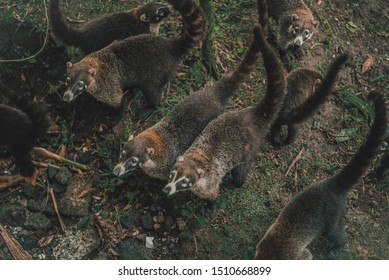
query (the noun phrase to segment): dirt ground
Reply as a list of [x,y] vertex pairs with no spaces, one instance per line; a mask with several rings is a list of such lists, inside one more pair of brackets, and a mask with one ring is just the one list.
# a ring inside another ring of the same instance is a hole
[[[280,209],[300,190],[331,175],[348,162],[363,141],[368,130],[370,121],[358,109],[344,101],[342,93],[351,92],[365,101],[369,91],[376,89],[384,94],[389,109],[389,8],[387,0],[306,0],[321,25],[318,31],[303,47],[303,57],[291,59],[290,66],[294,68],[305,66],[324,72],[336,54],[347,52],[352,55],[339,77],[335,93],[302,128],[300,136],[296,142],[280,149],[267,144],[262,154],[258,155],[245,186],[240,189],[223,191],[211,216],[205,215],[203,202],[190,195],[179,195],[176,200],[162,198],[158,190],[164,185],[136,173],[119,180],[109,175],[117,159],[123,139],[130,133],[138,132],[154,123],[184,97],[181,91],[197,90],[209,81],[198,82],[188,68],[193,68],[193,61],[189,59],[184,62],[180,77],[169,85],[161,108],[145,123],[132,122],[132,108],[139,100],[133,101],[127,114],[128,121],[113,132],[108,126],[105,115],[95,112],[106,112],[106,108],[88,97],[71,106],[61,101],[64,87],[66,61],[83,56],[60,43],[50,36],[44,50],[33,61],[0,63],[0,82],[17,92],[45,103],[56,128],[38,144],[59,153],[62,145],[66,148],[66,157],[87,163],[92,168],[86,172],[70,168],[72,173],[82,177],[92,189],[90,213],[78,219],[65,219],[66,223],[76,228],[82,221],[102,230],[100,246],[89,258],[94,258],[98,255],[105,259],[120,258],[120,242],[128,236],[135,236],[143,247],[145,236],[154,236],[156,245],[148,259],[251,259],[255,251],[255,245],[278,214]],[[378,185],[372,174],[379,161],[379,155],[369,171],[348,195],[349,210],[345,223],[349,239],[339,259],[389,259],[389,175]],[[256,1],[243,1],[240,18],[224,13],[228,2],[221,0],[216,9],[218,31],[216,41],[219,66],[223,73],[234,67],[242,57],[241,49],[245,50],[251,37],[251,28],[256,17]],[[12,48],[16,45],[21,57],[28,51],[35,53],[44,41],[44,32],[22,24],[15,17],[12,21],[0,20],[0,59],[12,59],[16,54]],[[229,109],[237,109],[253,105],[258,99],[258,87],[263,91],[265,75],[261,64],[230,104]],[[25,185],[19,184],[0,192],[0,203],[16,203],[26,195]],[[82,13],[84,7],[81,0],[68,0],[65,12],[74,20],[77,14],[84,20],[102,13],[96,10],[93,14]],[[42,232],[32,233],[39,239],[61,234],[55,214],[49,218],[54,225]],[[325,240],[319,239],[312,247],[314,258],[324,259],[328,248]],[[129,210],[136,210],[135,229],[125,230],[124,221]],[[353,132],[347,141],[338,142],[337,135],[351,128]],[[39,182],[46,183],[48,171],[47,167],[39,167]],[[37,200],[47,197],[47,191],[39,187],[31,199]],[[12,96],[1,94],[0,102],[12,104]],[[301,157],[286,176],[288,167],[301,151]],[[7,6],[12,8],[8,1],[0,0],[0,13]],[[157,217],[163,216],[162,229],[155,227]],[[155,225],[148,228],[145,222],[151,216]],[[15,172],[7,161],[0,167]],[[370,66],[366,72],[362,71],[363,66],[370,59]],[[168,21],[167,31],[176,21]],[[236,40],[237,32],[242,37],[241,41]],[[7,255],[0,250],[0,258]],[[106,215],[111,218],[101,223]],[[172,225],[166,226],[170,218]],[[54,257],[47,251],[49,258]],[[170,35],[168,31],[161,35]]]

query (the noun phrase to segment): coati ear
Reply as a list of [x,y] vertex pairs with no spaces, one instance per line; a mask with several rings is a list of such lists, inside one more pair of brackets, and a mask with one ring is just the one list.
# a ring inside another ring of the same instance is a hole
[[292,14],[292,21],[299,19],[299,16],[296,14]]
[[66,63],[67,69],[71,68],[73,65],[70,61]]
[[199,168],[196,170],[199,176],[202,177],[204,175],[205,171],[203,169]]
[[149,17],[145,14],[143,14],[140,16],[140,20],[146,23],[149,23],[150,21]]
[[319,23],[320,25],[319,21],[315,20],[312,22],[312,23],[314,27],[315,28],[319,27]]
[[178,163],[179,162],[183,162],[184,161],[184,157],[180,156],[177,158]]
[[95,68],[90,68],[88,71],[89,74],[92,75],[93,79],[96,75],[97,71]]
[[154,148],[147,148],[146,150],[149,156],[152,157],[155,153],[155,152]]
[[127,141],[132,141],[134,137],[135,136],[131,134],[128,138]]

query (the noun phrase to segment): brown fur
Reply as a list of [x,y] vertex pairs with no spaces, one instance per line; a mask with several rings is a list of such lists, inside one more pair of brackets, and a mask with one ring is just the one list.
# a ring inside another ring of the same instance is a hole
[[270,17],[274,18],[278,23],[278,28],[277,37],[278,45],[281,51],[286,51],[289,46],[294,45],[301,47],[304,42],[312,37],[312,35],[319,25],[318,21],[314,19],[311,10],[307,7],[302,0],[267,0],[268,12]]
[[285,74],[280,60],[277,55],[267,42],[260,27],[259,43],[268,77],[266,94],[258,105],[247,109],[225,113],[209,123],[188,150],[178,158],[172,170],[169,183],[164,187],[164,192],[171,196],[176,192],[190,190],[201,198],[213,201],[218,197],[220,190],[220,185],[224,176],[231,171],[233,179],[231,185],[238,187],[244,184],[252,160],[260,150],[264,142],[264,138],[267,134],[271,124],[275,120],[286,92],[286,85]]
[[147,104],[137,116],[142,119],[147,118],[156,108],[159,104],[164,86],[175,77],[176,70],[184,55],[197,45],[200,45],[204,37],[206,29],[206,18],[201,8],[191,0],[180,1],[176,0],[169,0],[173,7],[181,13],[184,22],[185,30],[180,38],[168,39],[149,34],[144,34],[127,38],[123,40],[114,42],[108,46],[87,56],[79,62],[74,64],[68,63],[67,80],[67,88],[63,100],[69,102],[84,92],[91,94],[99,101],[118,109],[123,109],[122,99],[126,91],[134,87],[140,87]]
[[124,11],[114,12],[88,22],[79,29],[72,28],[65,20],[60,10],[59,0],[49,0],[49,17],[51,30],[55,36],[69,45],[79,47],[86,55],[103,48],[116,40],[121,40],[129,37],[147,33],[154,33],[158,36],[159,26],[163,19],[170,15],[172,10],[170,5],[156,2],[151,2],[132,9],[128,11]]
[[330,67],[327,74],[324,79],[319,72],[306,68],[302,68],[296,69],[290,72],[287,77],[287,94],[283,102],[283,105],[280,113],[277,119],[271,129],[271,140],[277,144],[281,144],[280,135],[282,125],[288,125],[288,132],[285,144],[289,144],[295,141],[298,135],[299,124],[307,119],[316,111],[319,106],[325,102],[329,94],[332,92],[336,78],[342,66],[346,61],[348,56],[344,54],[338,57]]
[[284,208],[257,245],[255,259],[312,259],[312,256],[307,247],[317,236],[322,235],[328,239],[333,245],[328,256],[330,258],[336,258],[346,242],[346,234],[343,224],[343,219],[347,211],[346,198],[347,192],[351,190],[368,168],[378,149],[384,138],[387,123],[386,114],[386,110],[382,96],[376,92],[372,92],[369,96],[374,103],[375,109],[375,119],[365,142],[359,149],[350,162],[340,170],[337,174],[306,189],[296,195]]
[[[169,172],[177,157],[187,149],[208,123],[222,113],[228,100],[236,91],[241,84],[249,78],[250,73],[255,66],[259,57],[258,34],[258,27],[254,27],[254,39],[244,59],[235,70],[223,77],[214,84],[191,94],[183,101],[175,107],[172,111],[156,124],[127,142],[123,149],[124,153],[113,171],[115,175],[119,176],[136,168],[141,168],[147,175],[164,180],[168,180]],[[156,145],[152,139],[153,135],[157,135],[163,145],[163,149],[157,149]],[[145,138],[149,138],[147,144]],[[155,150],[153,153],[146,152]],[[146,135],[151,132],[150,136]]]

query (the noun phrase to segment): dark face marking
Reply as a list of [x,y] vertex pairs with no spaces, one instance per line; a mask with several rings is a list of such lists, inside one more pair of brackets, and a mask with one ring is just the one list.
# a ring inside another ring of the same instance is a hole
[[73,100],[78,96],[85,92],[89,85],[94,79],[94,69],[85,69],[79,66],[74,66],[70,63],[68,63],[68,67],[66,83],[67,88],[63,96],[63,101],[67,102],[71,102]]
[[132,140],[127,142],[124,147],[120,155],[120,162],[114,167],[113,174],[117,176],[121,176],[125,174],[138,168],[141,168],[144,163],[148,158],[148,154],[146,146],[141,143],[137,143],[137,142]]
[[164,187],[163,192],[167,194],[167,195],[171,195],[175,193],[189,190],[193,187],[200,177],[194,166],[191,165],[188,160],[185,159],[181,160],[177,160],[177,162],[174,166],[169,176],[169,183]]
[[145,4],[141,9],[141,20],[148,23],[157,23],[161,21],[165,18],[169,16],[173,11],[173,9],[171,5],[163,3],[153,2],[152,2]]

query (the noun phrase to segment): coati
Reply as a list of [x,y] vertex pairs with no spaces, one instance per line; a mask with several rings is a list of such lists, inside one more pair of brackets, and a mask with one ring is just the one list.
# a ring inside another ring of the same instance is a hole
[[227,184],[239,187],[244,184],[252,160],[260,150],[270,127],[277,115],[286,92],[286,76],[280,60],[275,52],[265,39],[262,28],[260,28],[259,44],[267,75],[267,87],[265,97],[255,106],[238,111],[226,112],[211,122],[207,126],[183,155],[178,157],[171,171],[168,184],[164,187],[163,192],[169,195],[179,192],[189,190],[201,198],[208,200],[209,207],[212,201],[216,201],[220,191],[220,185],[223,178],[230,170],[232,175],[232,182]]
[[67,62],[67,88],[63,96],[64,101],[69,102],[84,92],[89,93],[99,101],[109,105],[119,110],[123,108],[122,100],[125,90],[136,86],[140,88],[147,104],[138,114],[138,118],[143,119],[147,118],[159,105],[163,88],[175,75],[178,66],[184,55],[197,45],[201,44],[204,38],[207,24],[203,10],[191,0],[167,0],[172,4],[173,8],[181,13],[185,28],[181,37],[169,39],[159,37],[153,34],[143,34],[131,37],[120,41],[116,41],[106,47],[87,56],[77,63]]
[[287,125],[288,130],[286,140],[284,144],[289,144],[295,141],[298,134],[299,123],[304,121],[311,116],[320,105],[325,102],[327,96],[331,93],[335,79],[341,67],[347,61],[347,55],[344,54],[339,56],[330,67],[328,71],[327,76],[324,80],[327,84],[322,84],[323,78],[320,73],[308,68],[300,68],[292,70],[287,76],[287,94],[284,99],[282,107],[277,119],[272,126],[271,131],[271,140],[277,145],[281,144],[280,136],[282,125]]
[[380,180],[384,178],[384,175],[387,170],[389,170],[389,125],[388,125],[384,142],[385,146],[384,147],[384,152],[380,161],[380,163],[377,169],[376,170],[376,176],[378,180]]
[[40,105],[27,101],[18,100],[18,106],[20,110],[4,104],[0,104],[0,145],[5,145],[10,151],[14,157],[16,165],[19,169],[21,175],[25,177],[29,177],[33,176],[35,170],[30,158],[29,153],[38,138],[44,134],[49,127],[51,123],[44,108]]
[[386,117],[386,111],[383,98],[378,92],[372,91],[369,96],[374,104],[375,110],[375,119],[365,142],[359,149],[350,162],[345,166],[335,175],[304,190],[299,193],[287,204],[259,242],[256,248],[255,259],[312,259],[312,256],[307,247],[317,236],[322,235],[328,239],[333,245],[329,253],[328,257],[332,259],[336,258],[346,242],[346,234],[343,224],[343,219],[347,211],[346,197],[347,193],[365,172],[369,166],[379,147],[382,142],[386,127],[387,122]]
[[121,162],[115,166],[112,174],[120,176],[136,168],[140,168],[149,176],[163,180],[167,180],[171,169],[177,157],[187,149],[208,123],[222,113],[228,100],[243,82],[248,78],[250,73],[254,68],[259,57],[259,51],[258,42],[259,38],[258,27],[256,24],[253,31],[254,35],[254,39],[244,59],[234,71],[228,74],[212,85],[193,93],[187,97],[180,103],[167,115],[163,119],[153,126],[134,137],[131,136],[126,144],[125,144],[120,158]]
[[147,33],[154,33],[158,36],[159,26],[161,21],[172,13],[172,7],[168,4],[155,2],[151,2],[132,9],[128,11],[123,11],[115,12],[87,22],[81,29],[75,29],[67,24],[60,10],[59,0],[49,0],[49,17],[51,30],[55,36],[69,45],[79,47],[86,55],[103,48],[116,40],[121,40],[131,36]]
[[267,0],[268,12],[269,16],[278,22],[277,42],[280,49],[283,53],[292,45],[299,47],[303,45],[305,41],[309,40],[319,25],[318,21],[314,19],[311,10],[307,7],[302,0]]

